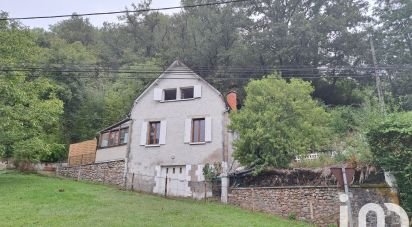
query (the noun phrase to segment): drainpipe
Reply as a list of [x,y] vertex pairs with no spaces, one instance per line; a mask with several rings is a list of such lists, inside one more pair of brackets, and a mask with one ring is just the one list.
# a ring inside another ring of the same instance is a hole
[[129,157],[131,150],[132,136],[134,119],[130,119],[129,131],[129,135],[127,147],[125,159],[125,163],[124,178],[124,186],[126,190],[127,184],[127,178],[129,170],[129,164],[128,166]]
[[350,196],[348,184],[347,180],[346,169],[345,167],[342,167],[342,171],[344,186],[345,194],[346,194],[348,199],[347,199],[346,203],[347,205],[348,213],[349,227],[353,227],[352,211],[350,201]]
[[228,142],[229,144],[228,137],[227,126],[228,122],[228,118],[229,108],[227,110],[223,112],[223,145],[222,160],[222,164],[221,185],[221,202],[223,203],[227,203],[228,201],[228,189],[229,185],[228,170]]
[[226,98],[226,102],[228,106],[226,110],[223,113],[223,153],[222,164],[221,187],[221,202],[224,203],[228,203],[228,189],[230,184],[230,180],[228,176],[229,168],[228,170],[229,154],[229,134],[227,126],[229,122],[229,112],[230,110],[235,111],[237,111],[237,92],[232,90],[227,93]]

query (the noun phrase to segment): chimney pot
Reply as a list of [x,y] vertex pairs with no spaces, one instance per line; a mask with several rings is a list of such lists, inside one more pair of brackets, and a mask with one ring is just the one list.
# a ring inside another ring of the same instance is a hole
[[231,110],[236,111],[237,111],[237,93],[234,91],[229,91],[226,96],[226,99],[227,103]]

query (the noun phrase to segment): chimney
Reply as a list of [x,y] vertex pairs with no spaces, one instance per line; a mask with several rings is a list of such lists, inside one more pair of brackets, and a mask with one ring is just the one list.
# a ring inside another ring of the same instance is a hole
[[227,103],[231,110],[236,111],[237,111],[237,94],[236,92],[232,90],[227,93],[226,98]]

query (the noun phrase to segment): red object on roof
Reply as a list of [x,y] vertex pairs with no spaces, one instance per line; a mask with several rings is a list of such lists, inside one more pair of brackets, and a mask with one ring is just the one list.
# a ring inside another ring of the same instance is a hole
[[237,111],[237,93],[235,91],[231,91],[226,95],[226,99],[227,103],[231,110],[236,111]]

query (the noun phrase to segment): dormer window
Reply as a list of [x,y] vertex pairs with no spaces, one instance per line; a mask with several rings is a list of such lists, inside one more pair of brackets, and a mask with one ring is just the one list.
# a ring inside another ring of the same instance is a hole
[[182,88],[180,89],[181,95],[181,99],[189,99],[194,98],[194,87],[185,87],[187,88]]
[[177,89],[165,89],[164,92],[164,99],[165,101],[176,100],[177,98]]

